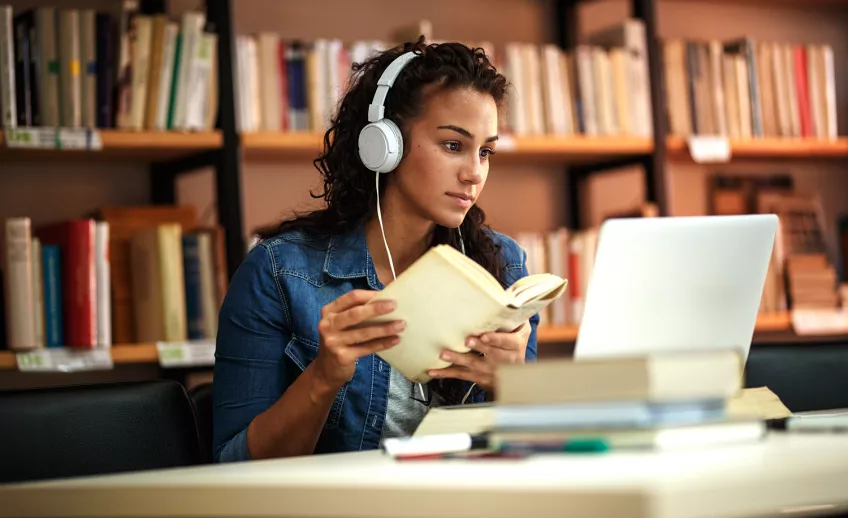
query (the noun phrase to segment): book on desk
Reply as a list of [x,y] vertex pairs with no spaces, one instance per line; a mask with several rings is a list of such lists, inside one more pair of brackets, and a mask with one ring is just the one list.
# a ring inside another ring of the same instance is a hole
[[[685,353],[656,354],[637,357],[573,360],[544,360],[536,363],[500,366],[498,372],[499,384],[496,401],[489,403],[431,408],[410,441],[426,437],[428,452],[436,448],[433,437],[446,437],[445,448],[456,448],[455,434],[467,434],[470,438],[485,437],[485,449],[502,452],[603,451],[614,449],[662,450],[712,446],[760,440],[766,435],[768,418],[789,415],[781,403],[764,410],[753,403],[763,398],[763,390],[748,394],[743,390],[741,359],[734,351],[694,351]],[[406,449],[393,451],[415,452],[407,443]]]

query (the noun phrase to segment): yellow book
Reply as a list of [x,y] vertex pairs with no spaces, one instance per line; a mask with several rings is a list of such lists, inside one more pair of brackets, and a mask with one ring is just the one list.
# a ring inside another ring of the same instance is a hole
[[364,325],[400,319],[406,321],[406,328],[400,335],[400,344],[377,354],[411,381],[424,383],[429,381],[428,370],[446,367],[451,364],[438,358],[445,348],[462,353],[468,352],[465,339],[488,332],[513,330],[562,295],[567,288],[567,280],[553,274],[537,274],[522,278],[506,289],[484,268],[451,246],[441,245],[432,248],[372,300],[393,300],[397,303],[396,311],[368,321]]

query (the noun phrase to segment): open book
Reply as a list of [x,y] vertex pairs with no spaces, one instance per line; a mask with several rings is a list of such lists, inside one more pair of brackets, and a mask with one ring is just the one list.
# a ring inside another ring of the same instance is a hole
[[393,299],[397,305],[395,312],[367,321],[363,325],[402,319],[407,323],[406,328],[400,335],[400,344],[377,354],[411,381],[424,383],[430,380],[427,370],[450,366],[438,357],[445,348],[463,353],[470,351],[465,344],[468,337],[494,331],[512,331],[563,294],[568,281],[552,274],[537,274],[521,278],[506,290],[487,270],[449,245],[438,245],[427,252],[371,301]]

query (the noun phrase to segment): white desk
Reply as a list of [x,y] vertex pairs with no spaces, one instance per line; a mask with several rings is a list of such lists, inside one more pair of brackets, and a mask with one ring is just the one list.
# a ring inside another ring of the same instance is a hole
[[766,515],[798,507],[827,510],[830,505],[848,503],[848,436],[784,434],[777,433],[762,443],[674,453],[612,453],[589,456],[548,455],[524,460],[462,460],[396,462],[376,452],[368,452],[210,466],[15,485],[0,486],[0,516],[101,517],[410,517],[454,516],[473,517],[708,517]]

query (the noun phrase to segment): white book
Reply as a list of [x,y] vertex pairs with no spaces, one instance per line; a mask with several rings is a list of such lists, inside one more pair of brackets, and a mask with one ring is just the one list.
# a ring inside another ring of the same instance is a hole
[[190,85],[193,84],[194,64],[193,58],[196,54],[196,48],[199,44],[200,37],[205,23],[205,14],[198,12],[187,12],[183,14],[180,32],[181,36],[181,51],[176,87],[176,97],[174,109],[174,118],[173,125],[174,129],[187,129],[187,111],[189,97],[195,93],[190,90]]
[[109,243],[109,223],[105,221],[96,221],[95,226],[95,247],[94,251],[96,286],[97,347],[111,347],[111,295]]
[[151,51],[153,31],[153,18],[148,15],[138,15],[135,20],[136,34],[133,42],[132,59],[132,85],[130,107],[130,114],[127,127],[134,130],[142,130],[144,126],[148,93],[148,82],[150,73]]
[[547,44],[542,47],[542,64],[545,122],[545,129],[548,134],[555,135],[566,135],[564,100],[562,93],[563,88],[561,83],[562,75],[559,56],[561,52],[555,45]]
[[37,347],[34,314],[34,290],[32,250],[31,219],[26,217],[15,217],[6,219],[5,228],[6,265],[4,282],[6,301],[7,344],[10,349],[16,351],[29,350]]
[[567,281],[554,275],[542,274],[523,277],[506,289],[487,271],[477,263],[449,245],[440,245],[432,248],[380,292],[369,304],[382,300],[394,300],[397,308],[391,313],[366,321],[363,325],[391,322],[397,319],[405,321],[407,327],[400,334],[400,343],[376,354],[411,381],[425,383],[430,379],[427,371],[450,366],[439,356],[445,348],[462,353],[469,352],[465,338],[497,330],[514,330],[532,316],[545,308],[565,292]]
[[13,128],[17,127],[17,113],[15,83],[14,33],[12,23],[13,14],[11,6],[0,6],[0,127]]
[[155,126],[157,130],[163,131],[167,129],[167,123],[172,87],[171,89],[173,79],[176,44],[176,39],[179,31],[179,27],[176,22],[167,22],[164,33],[164,42],[162,50],[163,54],[161,60],[162,66],[162,70],[160,75],[159,96],[157,103],[156,121]]
[[827,138],[834,139],[838,137],[835,80],[833,48],[829,45],[822,45],[821,50],[824,62],[825,80],[825,103],[827,108],[826,113],[827,120],[826,129]]
[[191,79],[189,90],[194,93],[189,97],[186,118],[186,129],[193,130],[203,130],[206,123],[206,112],[210,93],[209,82],[212,75],[212,68],[213,48],[217,42],[215,35],[204,32],[200,34],[196,48],[196,53],[193,60]]

